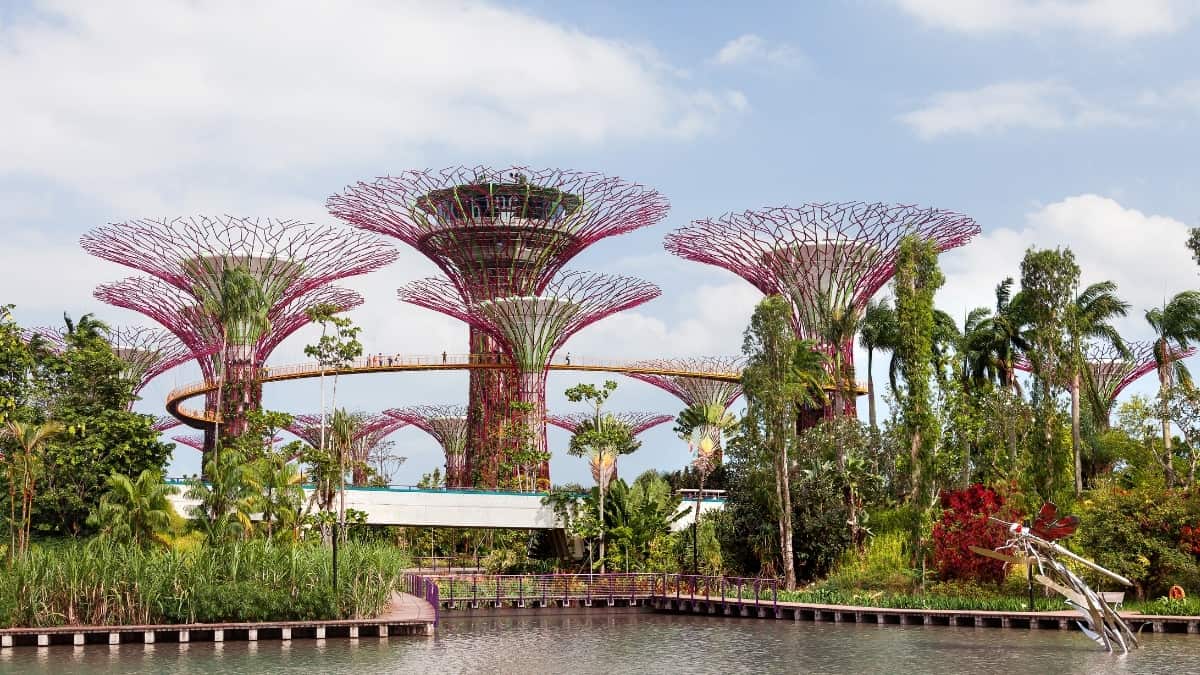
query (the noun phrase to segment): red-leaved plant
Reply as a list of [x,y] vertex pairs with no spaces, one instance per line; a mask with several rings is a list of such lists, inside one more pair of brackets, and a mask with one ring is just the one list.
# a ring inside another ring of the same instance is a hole
[[991,515],[1011,522],[1017,519],[1012,507],[1006,507],[1004,497],[992,489],[977,483],[962,490],[943,490],[940,495],[942,514],[933,527],[934,564],[940,579],[1000,583],[1005,577],[1005,562],[982,556],[970,550],[970,546],[993,549],[1005,543],[1006,531],[1002,526],[988,519]]

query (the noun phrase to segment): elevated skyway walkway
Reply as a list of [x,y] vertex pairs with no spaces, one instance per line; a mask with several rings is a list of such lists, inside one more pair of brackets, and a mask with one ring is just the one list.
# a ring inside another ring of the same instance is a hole
[[[510,369],[515,366],[500,354],[443,354],[430,355],[377,354],[361,357],[345,368],[324,370],[325,376],[391,372],[490,369]],[[560,355],[547,368],[552,371],[601,372],[623,374],[641,374],[692,377],[730,382],[740,381],[741,369],[718,371],[695,371],[666,368],[659,364],[633,360],[598,359]],[[169,393],[166,402],[167,412],[179,419],[185,425],[202,430],[214,425],[213,415],[199,410],[191,409],[182,405],[187,400],[216,390],[217,382],[201,381],[179,387]],[[261,374],[261,382],[269,383],[300,379],[320,378],[322,367],[315,361],[281,366],[267,366]]]
[[[431,489],[407,487],[368,488],[362,487],[346,487],[346,508],[367,513],[367,524],[424,527],[530,529],[561,529],[562,525],[552,507],[541,503],[545,493],[533,493],[456,489]],[[180,492],[170,498],[177,511],[185,516],[198,502],[185,496],[186,486],[183,480],[172,479],[168,482],[180,488]],[[689,527],[694,520],[695,502],[681,502],[680,509],[688,512],[672,526],[677,531]],[[702,501],[701,514],[724,507],[724,499],[709,498]],[[311,495],[311,488],[305,487],[305,500]]]

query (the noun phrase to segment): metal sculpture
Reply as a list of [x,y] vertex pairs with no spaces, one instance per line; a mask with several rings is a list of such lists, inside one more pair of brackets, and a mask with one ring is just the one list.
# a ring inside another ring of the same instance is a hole
[[[391,433],[407,425],[408,422],[397,419],[384,413],[368,413],[356,412],[350,414],[353,420],[350,442],[347,454],[352,463],[351,472],[351,484],[355,486],[367,485],[369,476],[367,469],[369,461]],[[320,414],[301,414],[293,417],[293,422],[285,429],[312,447],[319,448],[323,445],[321,441],[322,427],[322,418]],[[331,414],[325,417],[324,431],[326,442],[325,447],[329,446]]]
[[[428,257],[446,274],[458,299],[467,304],[491,299],[539,294],[568,261],[596,241],[658,223],[670,208],[665,197],[645,186],[594,173],[514,167],[496,169],[478,167],[454,167],[439,171],[411,171],[349,186],[343,193],[327,199],[330,213],[357,227],[400,239]],[[467,453],[468,467],[475,455],[495,454],[494,441],[517,396],[517,377],[510,367],[471,371],[468,404],[469,431]],[[499,359],[505,349],[493,335],[470,325],[468,349],[475,359]]]
[[[629,376],[655,386],[676,396],[687,407],[717,405],[727,410],[742,394],[741,382],[728,382],[704,378],[675,375],[643,374],[630,374]],[[636,364],[657,368],[698,372],[739,371],[744,368],[745,360],[744,356],[701,356],[693,357],[646,359]]]
[[384,410],[384,414],[404,423],[418,427],[434,438],[441,446],[445,455],[445,479],[447,487],[471,487],[473,483],[471,476],[467,473],[466,456],[465,458],[468,430],[467,409],[464,405],[424,405]]
[[[190,312],[208,317],[192,319],[192,324],[204,324],[205,347],[219,343],[221,354],[220,372],[229,395],[224,397],[222,414],[225,433],[235,436],[245,430],[246,414],[260,404],[261,388],[257,375],[263,364],[262,341],[256,330],[233,324],[219,325],[215,305],[219,305],[225,273],[237,268],[255,280],[265,315],[277,315],[336,280],[369,272],[394,261],[398,253],[382,239],[361,232],[288,220],[198,216],[190,218],[136,220],[102,226],[80,237],[81,245],[89,254],[149,273],[159,284],[158,295],[168,294],[167,289],[192,302],[173,297],[172,302],[187,304]],[[129,307],[149,315],[152,307]],[[195,354],[202,365],[207,359]],[[176,333],[191,348],[185,336]],[[198,337],[193,329],[190,340]]]
[[1131,647],[1138,647],[1137,638],[1114,609],[1107,603],[1102,595],[1092,589],[1064,563],[1069,560],[1126,586],[1134,585],[1129,580],[1096,564],[1062,547],[1056,541],[1074,533],[1080,520],[1075,516],[1059,517],[1054,503],[1045,503],[1032,524],[1012,523],[991,517],[989,519],[1007,528],[1011,538],[996,551],[973,546],[969,548],[975,553],[1012,564],[1029,565],[1031,579],[1064,597],[1067,604],[1081,614],[1082,620],[1077,622],[1082,632],[1110,653],[1118,646],[1126,654]]
[[[653,427],[673,420],[672,415],[633,411],[603,412],[603,420],[610,420],[629,428],[631,435],[636,436]],[[611,481],[617,477],[617,458],[612,452],[601,455],[594,453],[589,458],[589,468],[596,483],[606,488]],[[587,412],[573,412],[562,414],[548,414],[546,421],[573,434],[584,428],[589,428],[595,424],[595,416]]]
[[[583,328],[607,316],[639,305],[660,296],[661,290],[651,283],[628,277],[573,271],[561,273],[546,286],[540,295],[502,297],[470,303],[463,303],[453,291],[453,286],[445,278],[430,278],[416,281],[400,289],[399,294],[402,300],[458,318],[495,337],[501,343],[518,373],[517,398],[528,407],[524,413],[526,428],[533,433],[533,452],[546,453],[545,418],[545,387],[547,367],[554,355],[567,339]],[[549,468],[546,460],[538,470],[538,479],[547,481]]]
[[[99,285],[94,293],[95,298],[112,305],[139,312],[157,322],[177,337],[190,350],[207,382],[216,382],[221,379],[229,360],[221,355],[220,325],[196,298],[152,277],[131,277],[123,280]],[[255,371],[248,394],[251,405],[257,406],[261,399],[261,386],[256,373],[270,354],[284,339],[309,322],[306,310],[320,304],[330,304],[344,311],[362,305],[363,299],[357,292],[333,286],[313,288],[285,303],[275,304],[268,313],[269,328],[250,345],[242,345],[242,357],[248,357]],[[218,413],[218,391],[206,395],[205,408],[212,413]],[[214,439],[209,433],[209,448],[213,447]],[[203,425],[207,433],[211,432],[211,426]]]
[[[152,380],[163,373],[194,358],[206,356],[215,351],[215,347],[190,348],[169,331],[141,326],[112,327],[104,333],[103,337],[112,347],[114,353],[124,365],[122,375],[134,384],[132,392],[135,396]],[[63,329],[50,327],[37,327],[28,332],[44,338],[57,352],[66,349],[67,336]],[[132,409],[133,401],[128,405]]]
[[[798,336],[817,343],[832,355],[838,355],[847,373],[852,372],[854,318],[860,316],[870,298],[893,276],[900,242],[909,234],[933,241],[940,251],[963,245],[982,230],[973,220],[965,215],[943,210],[906,205],[850,202],[846,203],[809,203],[797,208],[785,207],[726,214],[718,218],[698,220],[668,234],[664,242],[667,251],[686,259],[721,267],[742,277],[766,295],[782,295],[791,303],[794,327]],[[846,415],[855,410],[852,396],[842,404]],[[827,330],[833,324],[840,324],[843,329]]]

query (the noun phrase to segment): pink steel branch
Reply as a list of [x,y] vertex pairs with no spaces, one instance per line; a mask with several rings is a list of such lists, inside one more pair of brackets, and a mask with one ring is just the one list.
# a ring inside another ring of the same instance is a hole
[[[630,377],[649,383],[672,394],[682,401],[686,407],[717,405],[727,410],[742,393],[740,383],[677,375],[637,374],[630,373]],[[636,364],[660,369],[698,372],[718,372],[739,371],[744,367],[745,359],[741,356],[699,356],[692,357],[649,359],[640,361]]]
[[[672,415],[635,411],[618,411],[603,413],[604,418],[613,420],[629,428],[632,434],[636,436],[655,426],[674,420]],[[573,412],[560,414],[547,414],[547,422],[575,434],[582,427],[589,426],[594,423],[594,415],[587,412]]]
[[397,252],[377,237],[347,229],[288,220],[244,218],[229,216],[201,216],[187,218],[132,220],[98,227],[80,238],[81,246],[92,255],[145,272],[186,293],[197,295],[224,269],[238,267],[257,277],[268,297],[285,303],[313,289],[343,278],[364,274],[378,269],[396,260]]
[[786,207],[727,214],[718,218],[698,220],[667,235],[665,249],[683,258],[721,267],[741,276],[765,294],[780,294],[792,301],[797,331],[801,337],[820,341],[817,323],[821,309],[845,312],[861,312],[870,298],[893,276],[900,240],[909,234],[934,241],[939,251],[961,246],[981,231],[975,221],[965,215],[943,210],[906,205],[850,202],[846,203],[810,203],[797,208]]
[[420,428],[434,438],[443,449],[446,460],[446,486],[451,487],[468,487],[472,485],[471,477],[466,474],[467,467],[465,454],[468,434],[467,415],[467,407],[459,405],[444,404],[442,405],[422,405],[384,410],[384,414],[404,423]]
[[[141,326],[111,328],[104,336],[116,355],[126,366],[126,374],[134,383],[133,391],[135,395],[157,376],[194,358],[192,350],[169,331]],[[66,336],[61,329],[48,327],[33,328],[32,333],[39,335],[61,352],[66,346]]]

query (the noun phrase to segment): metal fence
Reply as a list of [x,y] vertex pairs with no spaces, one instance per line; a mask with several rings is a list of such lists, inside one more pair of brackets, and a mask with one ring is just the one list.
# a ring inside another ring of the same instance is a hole
[[439,621],[441,604],[439,598],[439,586],[436,578],[417,574],[406,574],[405,578],[404,587],[407,593],[423,599],[431,605],[434,610],[435,624]]
[[544,605],[555,602],[627,601],[631,603],[654,598],[697,598],[731,600],[753,600],[756,606],[778,606],[778,581],[772,579],[649,573],[612,573],[606,574],[486,575],[466,574],[419,577],[434,585],[439,602],[451,608],[461,604],[477,605],[481,603],[522,606],[527,602],[539,602]]

